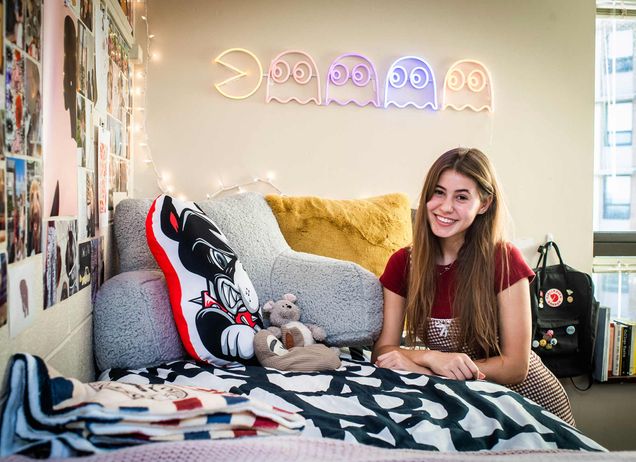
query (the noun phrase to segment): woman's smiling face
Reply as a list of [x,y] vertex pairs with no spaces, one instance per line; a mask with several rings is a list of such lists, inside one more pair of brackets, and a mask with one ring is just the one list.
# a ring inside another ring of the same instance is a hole
[[484,213],[488,209],[489,203],[484,203],[480,197],[476,182],[470,178],[451,169],[446,169],[440,176],[432,196],[426,204],[429,224],[434,235],[441,239],[456,237],[463,238],[466,231],[472,224],[478,214]]

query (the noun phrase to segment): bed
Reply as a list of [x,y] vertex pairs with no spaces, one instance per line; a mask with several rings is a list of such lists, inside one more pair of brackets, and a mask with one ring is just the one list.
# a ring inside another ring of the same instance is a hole
[[100,381],[135,384],[142,387],[154,384],[200,387],[243,396],[303,417],[305,423],[296,435],[236,438],[228,440],[163,443],[117,451],[107,460],[160,460],[178,450],[185,460],[201,460],[214,453],[220,461],[243,457],[252,460],[394,460],[479,460],[486,456],[502,457],[544,454],[588,460],[629,457],[636,453],[608,454],[603,447],[536,404],[502,386],[483,381],[462,381],[375,368],[362,346],[371,344],[381,328],[382,296],[377,277],[353,263],[296,252],[288,247],[265,200],[259,194],[243,194],[199,204],[226,234],[251,277],[261,300],[274,299],[292,288],[303,303],[303,320],[328,327],[326,343],[340,347],[342,366],[333,371],[311,372],[280,371],[259,366],[220,367],[187,358],[172,318],[165,281],[143,241],[145,220],[151,201],[127,200],[119,204],[115,214],[115,236],[119,258],[119,274],[107,281],[97,295],[94,313],[95,357]]

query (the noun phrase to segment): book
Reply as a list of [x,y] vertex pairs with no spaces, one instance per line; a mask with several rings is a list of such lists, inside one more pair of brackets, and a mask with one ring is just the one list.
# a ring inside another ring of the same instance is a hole
[[621,364],[622,342],[622,336],[623,326],[615,320],[614,321],[615,326],[614,333],[613,361],[612,376],[620,376],[621,370]]
[[608,356],[608,375],[612,375],[613,368],[614,354],[613,355],[614,350],[615,328],[615,323],[612,321],[610,321],[609,330],[609,346],[607,354]]
[[593,376],[595,380],[603,382],[608,380],[608,358],[610,323],[610,308],[601,306],[599,309],[598,316],[596,339],[594,354],[594,367]]
[[636,328],[636,321],[625,319],[620,319],[619,322],[626,327],[626,338],[622,341],[627,344],[625,351],[622,368],[623,375],[636,375]]
[[632,331],[632,348],[631,353],[632,361],[630,371],[630,376],[632,376],[636,375],[636,330],[633,326]]
[[632,346],[631,355],[632,359],[630,371],[630,375],[632,376],[636,375],[636,327],[635,329],[633,325],[632,328]]
[[622,333],[621,334],[621,376],[625,376],[629,375],[630,362],[631,338],[631,325],[621,324]]

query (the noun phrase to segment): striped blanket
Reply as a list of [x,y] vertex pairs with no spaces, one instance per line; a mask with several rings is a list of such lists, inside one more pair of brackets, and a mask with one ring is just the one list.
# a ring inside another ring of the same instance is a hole
[[107,381],[84,383],[72,378],[51,377],[45,363],[38,357],[25,354],[15,354],[11,361],[7,394],[2,410],[0,428],[0,457],[20,452],[44,453],[54,457],[96,453],[147,442],[231,438],[245,436],[295,434],[304,426],[304,419],[296,413],[280,409],[252,398],[206,388],[166,384],[133,384]]

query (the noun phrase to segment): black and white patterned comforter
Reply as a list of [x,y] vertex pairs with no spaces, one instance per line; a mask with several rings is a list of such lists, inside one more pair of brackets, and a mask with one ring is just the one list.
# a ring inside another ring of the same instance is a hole
[[142,384],[155,383],[171,383],[217,389],[250,396],[289,411],[296,411],[308,419],[302,436],[333,438],[387,448],[404,448],[445,451],[513,450],[522,449],[578,449],[586,451],[604,451],[603,447],[539,406],[505,387],[482,381],[460,381],[377,368],[363,360],[356,360],[343,356],[342,367],[335,371],[315,373],[278,371],[261,367],[243,366],[229,369],[188,361],[177,361],[138,370],[113,369],[103,373],[100,379]]

